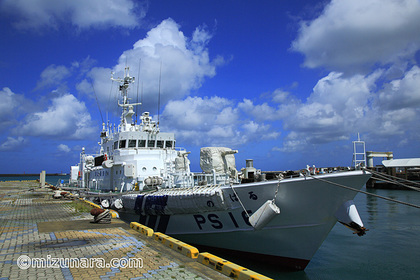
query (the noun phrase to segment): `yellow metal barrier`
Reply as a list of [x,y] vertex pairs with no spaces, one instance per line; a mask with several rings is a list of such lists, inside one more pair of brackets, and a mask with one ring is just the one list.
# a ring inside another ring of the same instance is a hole
[[136,222],[131,222],[130,225],[131,228],[149,237],[153,236],[154,232],[153,229],[150,228]]
[[198,257],[199,253],[198,249],[190,245],[171,237],[165,234],[159,232],[155,232],[157,233],[154,233],[154,239],[160,242],[166,246],[190,258],[194,259]]
[[255,272],[247,269],[243,267],[208,253],[200,253],[197,259],[198,262],[203,264],[221,273],[234,279],[243,280],[265,280],[272,279]]

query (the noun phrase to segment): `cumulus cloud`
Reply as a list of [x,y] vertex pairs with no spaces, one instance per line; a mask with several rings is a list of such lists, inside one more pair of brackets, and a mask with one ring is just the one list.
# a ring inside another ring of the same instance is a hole
[[408,138],[411,134],[420,137],[419,133],[420,125],[418,121],[420,118],[420,68],[414,65],[401,79],[396,79],[391,81],[380,90],[373,102],[373,109],[369,117],[371,121],[375,126],[374,133],[380,136],[404,135]]
[[95,59],[93,59],[89,56],[86,57],[86,58],[80,61],[76,61],[72,62],[71,67],[71,71],[77,70],[80,76],[82,76],[84,75],[93,68],[93,66],[97,63]]
[[188,97],[183,100],[170,101],[166,106],[161,117],[162,130],[172,130],[176,133],[179,140],[184,143],[200,146],[237,146],[251,142],[272,139],[276,139],[281,133],[272,130],[271,126],[262,122],[250,119],[250,116],[244,115],[240,109],[241,103],[236,103],[228,99],[215,96],[210,98],[192,97]]
[[64,79],[68,78],[71,74],[71,71],[65,66],[61,65],[57,66],[53,64],[53,65],[48,66],[47,68],[43,70],[40,76],[41,79],[38,81],[37,85],[37,89],[49,86],[55,86],[60,85],[62,84]]
[[[333,71],[319,80],[305,102],[295,102],[293,106],[284,106],[291,114],[283,114],[281,118],[283,126],[288,132],[281,147],[274,150],[289,151],[303,150],[309,145],[345,140],[359,132],[372,139],[377,143],[382,139],[402,144],[407,143],[407,139],[419,139],[420,124],[416,120],[420,119],[419,107],[420,103],[420,68],[416,65],[415,56],[420,48],[420,34],[417,29],[420,24],[420,2],[416,0],[393,1],[367,0],[332,0],[316,19],[301,22],[297,38],[293,41],[291,49],[305,55],[304,66],[311,68],[322,67]],[[280,92],[273,96],[273,100],[281,100],[290,94]]]
[[19,104],[18,97],[17,95],[12,92],[10,88],[4,87],[0,92],[0,100],[2,100],[0,104],[0,126],[3,126],[8,124],[14,120],[14,111]]
[[297,39],[292,44],[292,50],[300,52],[305,55],[304,65],[309,68],[322,67],[335,71],[354,72],[375,64],[400,63],[414,58],[416,51],[420,49],[420,34],[417,29],[420,24],[420,2],[416,0],[405,0],[401,1],[387,0],[333,0],[325,8],[321,15],[312,21],[302,21]]
[[16,149],[21,150],[26,141],[23,137],[20,136],[16,138],[11,137],[7,137],[7,140],[3,143],[0,146],[0,151],[12,151]]
[[352,134],[360,130],[360,123],[366,122],[366,117],[372,109],[370,105],[376,80],[380,75],[381,71],[373,73],[369,76],[356,75],[349,77],[345,77],[340,73],[332,72],[327,76],[319,80],[306,102],[296,105],[293,114],[287,115],[283,120],[284,128],[290,131],[283,145],[286,150],[290,151],[294,148],[304,148],[306,144],[326,143],[346,139]]
[[[185,129],[198,128],[206,129],[205,127],[214,123],[221,124],[230,124],[232,120],[236,120],[236,114],[232,113],[231,108],[226,106],[232,105],[228,99],[219,97],[206,98],[196,97],[189,97],[184,100],[178,100],[170,101],[166,106],[161,119],[165,118],[168,120],[174,125],[178,127],[185,127]],[[225,116],[217,117],[220,111],[224,112]],[[226,115],[229,115],[231,119],[228,119]]]
[[382,71],[377,71],[367,76],[359,75],[359,74],[349,77],[345,77],[340,73],[332,72],[327,76],[319,80],[313,89],[313,92],[308,99],[307,104],[316,103],[329,104],[346,119],[353,118],[351,119],[363,117],[368,101],[372,98],[372,94],[376,87],[376,81],[381,75]]
[[67,145],[63,144],[59,144],[57,148],[58,150],[58,151],[66,153],[69,153],[71,150]]
[[286,91],[280,89],[276,89],[272,94],[272,101],[276,103],[281,103],[290,102],[290,98],[288,101],[288,97],[290,97],[290,93]]
[[260,105],[255,105],[252,101],[248,99],[244,99],[238,106],[241,110],[243,110],[246,114],[251,116],[257,120],[259,121],[270,120],[274,120],[279,119],[278,114],[277,116],[276,108],[272,107],[266,103],[264,103]]
[[255,142],[261,140],[269,140],[276,139],[280,134],[280,132],[273,130],[269,124],[266,124],[249,120],[251,121],[249,121],[242,125],[243,131],[241,136],[243,139],[243,143]]
[[[209,145],[214,143],[231,142],[235,136],[235,131],[232,126],[236,125],[238,120],[237,111],[232,108],[232,102],[225,98],[217,97],[206,98],[196,97],[187,97],[186,99],[169,101],[164,110],[161,116],[162,131],[167,129],[176,132],[178,138],[193,145]],[[219,115],[219,111],[224,113]]]
[[0,128],[4,128],[16,124],[18,116],[22,115],[25,111],[29,110],[32,105],[32,102],[24,97],[24,96],[19,94],[15,94],[10,88],[4,87],[0,92]]
[[379,70],[367,76],[357,74],[349,77],[345,76],[341,73],[332,72],[318,81],[305,103],[296,104],[294,113],[282,118],[283,126],[288,132],[279,151],[291,151],[302,150],[309,145],[345,140],[358,132],[365,134],[374,139],[380,139],[392,137],[420,137],[418,131],[420,127],[418,120],[420,116],[420,68],[415,66],[400,79],[395,79],[382,84],[382,88],[377,89],[377,81],[383,79],[385,71]]
[[4,0],[0,5],[1,10],[5,13],[9,13],[13,18],[14,26],[19,29],[32,29],[40,30],[44,28],[58,29],[62,25],[68,22],[81,29],[92,28],[123,27],[126,28],[132,28],[138,26],[139,19],[145,16],[145,7],[139,7],[133,0],[94,0],[86,1],[82,0],[62,1],[40,0]]
[[92,125],[91,121],[91,117],[84,103],[79,101],[72,94],[66,94],[52,99],[51,104],[45,112],[36,112],[28,115],[23,123],[13,131],[15,134],[46,137],[49,136],[61,139],[83,139],[91,137],[96,130]]
[[[213,77],[216,73],[216,68],[223,63],[223,58],[217,57],[211,61],[207,45],[213,36],[202,26],[197,27],[191,37],[187,37],[180,29],[179,25],[171,19],[166,19],[148,32],[145,38],[138,40],[131,49],[123,52],[119,59],[119,63],[111,68],[94,67],[87,73],[87,78],[77,85],[78,91],[85,94],[92,94],[92,82],[102,107],[112,111],[110,104],[115,104],[116,83],[109,80],[110,72],[114,72],[114,77],[123,77],[126,65],[130,65],[130,74],[137,78],[129,93],[131,100],[135,102],[137,98],[137,86],[143,94],[143,110],[156,113],[159,86],[159,79],[161,75],[161,104],[163,108],[160,115],[161,131],[174,131],[181,142],[192,145],[232,146],[268,139],[276,139],[281,133],[277,131],[273,131],[270,122],[278,120],[283,111],[270,107],[267,103],[255,104],[250,100],[246,99],[240,102],[216,96],[208,97],[190,97],[191,92],[200,88],[205,79]],[[295,101],[285,92],[276,91],[272,97],[278,103],[282,101],[288,106]],[[282,104],[278,106],[285,110],[286,105]]]
[[[221,59],[210,60],[207,45],[212,36],[204,28],[198,27],[194,32],[191,38],[186,37],[176,22],[168,18],[149,31],[145,38],[139,40],[134,44],[132,49],[122,52],[118,64],[111,69],[105,68],[94,68],[88,74],[88,78],[93,80],[95,90],[101,103],[107,106],[111,87],[110,72],[115,72],[114,77],[123,77],[125,66],[130,65],[130,75],[137,77],[136,82],[131,88],[130,97],[136,101],[138,92],[143,92],[144,108],[151,111],[156,111],[159,87],[161,88],[161,101],[162,105],[170,100],[182,98],[189,94],[191,90],[198,89],[202,84],[204,79],[215,75],[217,66],[221,63]],[[85,80],[78,85],[78,91],[91,94],[92,92],[89,82]],[[161,84],[158,83],[161,77]]]
[[420,68],[417,66],[413,66],[410,70],[406,72],[403,78],[394,80],[387,85],[386,86],[383,91],[380,92],[378,101],[382,107],[387,109],[396,110],[409,107],[420,107]]
[[308,147],[308,143],[306,137],[302,137],[301,133],[296,133],[298,132],[291,131],[287,136],[282,143],[281,147],[277,147],[277,146],[273,147],[272,151],[287,152],[294,152],[303,150],[307,148]]

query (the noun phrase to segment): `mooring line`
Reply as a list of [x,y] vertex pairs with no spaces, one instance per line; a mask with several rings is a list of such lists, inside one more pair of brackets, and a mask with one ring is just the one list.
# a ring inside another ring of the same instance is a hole
[[397,181],[390,179],[386,178],[388,177],[383,177],[377,176],[376,174],[371,177],[373,179],[382,181],[388,183],[402,186],[403,187],[408,188],[412,190],[420,192],[420,188],[415,187],[407,185]]
[[386,200],[396,203],[402,204],[408,206],[420,209],[420,206],[418,205],[413,204],[401,201],[383,196],[367,192],[350,187],[340,184],[323,179],[317,177],[312,175],[309,175],[311,178],[325,182],[339,187],[351,190],[357,192],[372,196]]
[[250,218],[250,216],[248,212],[244,206],[239,196],[233,187],[233,184],[230,184],[230,186],[234,194],[238,199],[239,202],[248,218]]
[[374,179],[379,179],[387,182],[397,184],[416,191],[420,191],[420,188],[412,186],[407,185],[400,182],[398,180],[409,182],[413,184],[420,185],[419,183],[401,178],[396,177],[391,175],[386,174],[382,174],[382,173],[364,168],[364,170],[365,170],[369,172],[378,177]]

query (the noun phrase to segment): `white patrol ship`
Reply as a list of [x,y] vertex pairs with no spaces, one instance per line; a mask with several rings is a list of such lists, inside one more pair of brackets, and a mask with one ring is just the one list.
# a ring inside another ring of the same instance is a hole
[[140,116],[141,124],[133,123],[134,107],[140,103],[130,104],[127,95],[130,84],[134,82],[134,78],[129,76],[127,67],[124,79],[112,79],[119,82],[123,102],[119,105],[122,109],[121,121],[116,131],[104,124],[101,132],[100,153],[96,155],[88,155],[82,150],[79,164],[71,168],[70,184],[100,192],[120,192],[120,199],[115,200],[109,205],[119,210],[120,216],[131,221],[135,221],[188,243],[194,245],[220,249],[254,258],[261,262],[290,267],[300,270],[304,269],[338,220],[359,235],[364,235],[365,229],[352,200],[370,177],[370,173],[360,170],[316,175],[306,171],[299,175],[286,178],[279,176],[271,179],[253,167],[252,160],[248,160],[245,168],[237,172],[234,155],[238,151],[222,147],[207,147],[201,149],[200,158],[201,173],[194,173],[190,171],[189,151],[176,148],[175,134],[160,132],[158,125],[146,111]]

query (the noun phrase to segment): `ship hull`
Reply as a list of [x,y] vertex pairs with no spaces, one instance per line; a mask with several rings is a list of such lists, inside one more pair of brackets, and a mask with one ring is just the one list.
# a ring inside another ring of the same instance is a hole
[[[125,220],[135,221],[190,244],[227,250],[231,252],[239,252],[243,255],[280,266],[285,266],[300,270],[304,269],[337,221],[335,214],[342,204],[354,198],[357,192],[340,187],[336,184],[361,189],[371,175],[361,171],[351,171],[317,176],[320,180],[308,177],[285,179],[280,182],[276,181],[268,181],[244,184],[224,187],[223,194],[230,206],[228,209],[211,209],[215,207],[213,203],[206,205],[197,205],[197,212],[181,214],[161,215],[136,214],[133,209],[126,209],[120,214]],[[280,214],[274,216],[262,230],[256,230],[249,224],[249,216],[256,212],[266,201],[274,199],[280,210]]]

